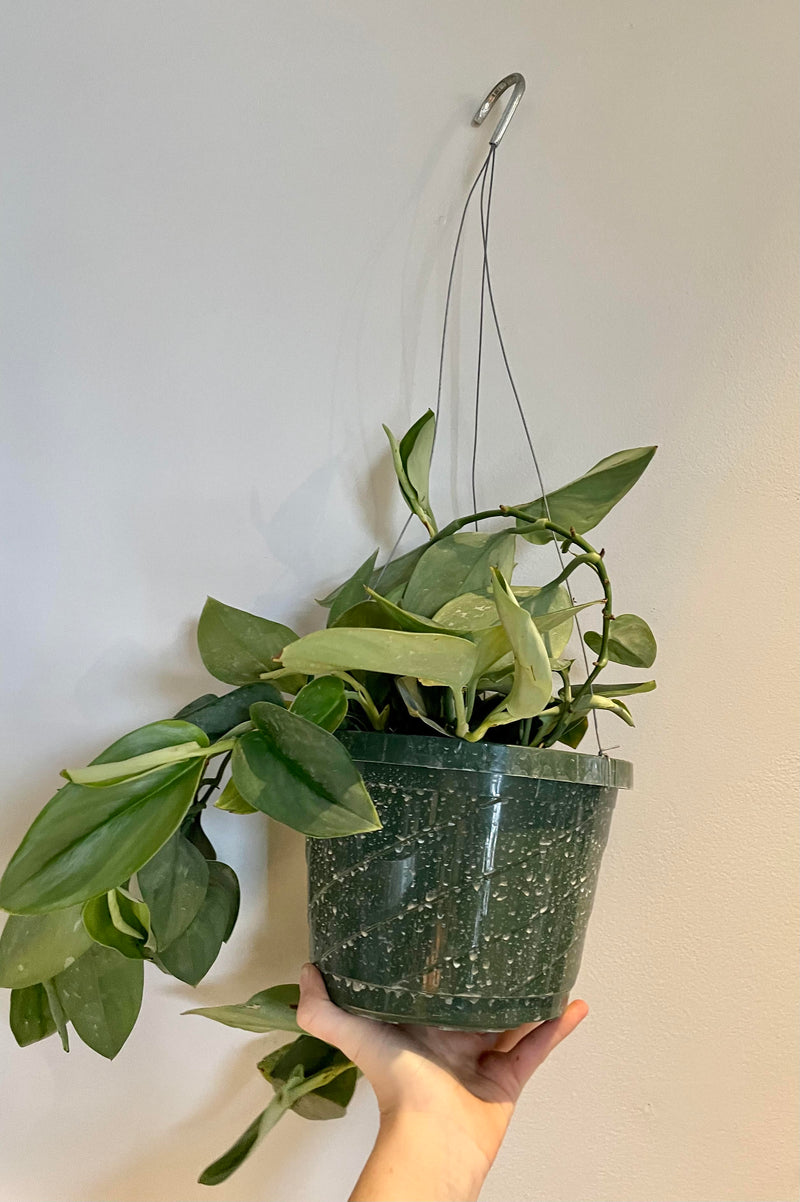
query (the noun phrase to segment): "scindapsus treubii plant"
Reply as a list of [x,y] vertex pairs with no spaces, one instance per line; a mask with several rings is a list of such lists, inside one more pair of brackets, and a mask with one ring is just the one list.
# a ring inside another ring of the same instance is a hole
[[[198,622],[198,650],[209,673],[234,689],[197,697],[175,715],[125,734],[83,768],[64,769],[65,781],[30,827],[0,880],[0,905],[10,913],[0,940],[0,985],[11,989],[10,1024],[21,1047],[57,1034],[68,1051],[71,1025],[75,1034],[100,1054],[112,1059],[126,1042],[140,1010],[145,962],[194,987],[204,978],[235,927],[240,888],[233,868],[220,862],[201,824],[209,804],[235,815],[265,814],[313,839],[330,839],[380,829],[377,810],[337,731],[367,730],[537,747],[579,747],[594,709],[634,724],[625,697],[656,688],[652,679],[607,683],[600,677],[610,663],[647,670],[655,660],[656,641],[643,618],[615,611],[605,554],[584,537],[634,485],[654,455],[654,446],[623,450],[602,460],[577,480],[534,501],[461,516],[439,530],[429,500],[429,471],[435,431],[434,414],[428,410],[398,442],[387,430],[401,493],[429,536],[411,551],[378,567],[376,551],[320,603],[328,612],[327,628],[299,637],[287,626],[209,598]],[[252,1032],[289,1031],[294,1038],[257,1065],[274,1090],[273,1098],[233,1147],[199,1178],[208,1185],[224,1180],[289,1108],[310,1119],[342,1116],[355,1088],[358,1070],[340,1051],[301,1032],[295,1017],[299,987],[289,984],[267,988],[244,1003],[189,1011]],[[556,540],[565,559],[562,571],[542,587],[512,581],[518,539],[545,549]],[[587,676],[567,654],[576,614],[584,609],[599,621],[583,638],[595,657]],[[569,582],[579,568],[594,575],[597,598],[575,605]],[[487,533],[476,528],[488,518],[505,523]]]

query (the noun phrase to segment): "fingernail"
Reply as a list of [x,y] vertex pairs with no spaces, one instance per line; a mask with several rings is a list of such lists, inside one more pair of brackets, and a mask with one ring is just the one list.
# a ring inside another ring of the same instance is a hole
[[313,966],[310,962],[306,962],[301,968],[299,981],[301,988],[309,984],[311,979],[311,971]]

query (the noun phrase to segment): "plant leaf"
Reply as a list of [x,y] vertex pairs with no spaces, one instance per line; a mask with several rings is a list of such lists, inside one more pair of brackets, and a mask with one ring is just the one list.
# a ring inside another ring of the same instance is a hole
[[68,1019],[57,991],[55,978],[42,982],[47,998],[51,1014],[57,1030],[63,1051],[69,1053]]
[[324,1120],[342,1117],[353,1094],[357,1079],[357,1070],[350,1060],[338,1049],[324,1041],[308,1035],[301,1035],[298,1039],[278,1049],[259,1062],[258,1069],[276,1091],[289,1079],[293,1070],[300,1064],[305,1080],[326,1069],[339,1065],[343,1071],[326,1083],[298,1098],[290,1108],[302,1117],[314,1120]]
[[9,1019],[11,1030],[18,1045],[24,1047],[43,1040],[56,1032],[56,1025],[51,1012],[46,990],[41,982],[24,988],[14,988],[11,993]]
[[194,796],[205,763],[201,760],[189,760],[100,788],[68,784],[58,791],[36,818],[0,880],[0,906],[17,913],[36,914],[82,902],[125,882],[154,855],[179,825]]
[[428,716],[419,683],[414,677],[398,677],[395,681],[396,688],[410,716],[421,721],[445,737],[454,737],[440,724]]
[[429,477],[431,457],[435,435],[435,416],[429,409],[421,418],[416,421],[399,442],[385,424],[383,428],[389,440],[395,470],[402,495],[412,512],[419,517],[431,535],[435,534],[437,529],[429,499]]
[[[634,485],[647,467],[657,448],[649,446],[623,450],[601,460],[582,476],[552,493],[546,494],[552,522],[567,529],[571,527],[580,535],[594,528]],[[531,521],[548,516],[542,497],[532,502],[515,507],[529,513]],[[530,543],[539,544],[548,542],[553,537],[549,531],[535,531],[522,536]],[[517,526],[524,526],[524,520],[517,518]]]
[[156,962],[169,974],[195,987],[212,966],[233,929],[239,910],[239,884],[234,870],[220,861],[210,861],[208,865],[209,878],[206,895],[196,915],[180,936],[157,954]]
[[584,716],[575,723],[566,728],[558,741],[576,750],[588,730],[588,719]]
[[[639,668],[649,668],[655,660],[657,649],[656,641],[647,623],[641,618],[631,614],[620,614],[612,621],[607,653],[609,660],[626,665]],[[598,632],[590,631],[584,635],[584,641],[597,655],[601,645],[601,637]]]
[[493,569],[495,602],[514,655],[514,681],[510,692],[505,700],[504,709],[511,718],[524,718],[536,716],[546,707],[552,694],[552,674],[545,644],[532,618],[519,604],[506,581],[498,570]]
[[375,569],[369,582],[370,587],[378,591],[385,597],[394,601],[399,601],[412,574],[420,558],[429,548],[429,543],[423,543],[407,552],[403,555]]
[[285,646],[298,637],[291,629],[281,624],[224,604],[209,596],[201,614],[197,634],[199,651],[204,664],[209,672],[218,679],[230,684],[241,685],[258,682],[261,674],[276,669],[274,660]]
[[235,746],[232,762],[233,779],[242,797],[258,809],[308,836],[322,838],[377,830],[381,824],[365,786],[349,755],[335,737],[302,717],[258,702],[250,711],[257,730],[243,735]]
[[176,715],[176,718],[191,718],[192,722],[202,729],[211,740],[217,740],[237,726],[248,719],[250,706],[257,701],[268,701],[282,706],[283,702],[280,692],[272,685],[264,680],[235,689],[220,697],[211,694],[207,694],[191,703]]
[[348,1071],[346,1067],[350,1062],[345,1059],[345,1065],[335,1064],[304,1079],[302,1064],[295,1065],[287,1081],[279,1086],[270,1104],[225,1154],[205,1170],[199,1179],[202,1184],[218,1184],[228,1178],[264,1137],[275,1125],[286,1111],[305,1095],[318,1090],[343,1072]]
[[146,926],[142,919],[147,917],[145,903],[136,903],[116,890],[112,890],[107,893],[86,902],[83,908],[83,921],[88,933],[96,943],[114,949],[130,959],[150,959],[147,943],[150,935],[149,921]]
[[124,958],[115,950],[94,943],[88,952],[55,978],[53,984],[58,998],[68,1019],[83,1042],[106,1058],[113,1059],[124,1044],[134,1025],[141,1006],[143,983],[143,961]]
[[331,733],[339,727],[347,714],[348,704],[345,695],[344,682],[337,676],[326,675],[317,677],[304,686],[294,699],[290,707],[291,712],[300,716]]
[[410,612],[372,590],[368,589],[368,593],[388,618],[392,619],[395,629],[405,630],[414,633],[445,633],[460,637],[469,638],[471,633],[470,629],[460,629],[453,627],[444,627],[436,621]]
[[328,625],[332,628],[348,628],[399,629],[398,623],[372,600],[364,600],[344,611],[334,622]]
[[105,786],[162,765],[185,758],[182,751],[208,747],[210,742],[204,731],[193,723],[172,719],[147,724],[130,732],[114,742],[92,761],[87,769],[71,770],[65,769],[61,774],[78,784],[95,784]]
[[180,937],[196,916],[206,896],[209,879],[208,862],[201,853],[180,831],[176,831],[157,853],[137,872],[137,883],[143,899],[149,908],[150,922],[158,950],[163,950]]
[[284,1097],[282,1089],[270,1102],[266,1109],[262,1111],[231,1147],[217,1160],[207,1167],[198,1179],[199,1184],[214,1185],[222,1183],[240,1166],[253,1150],[277,1123],[290,1107],[290,1101]]
[[57,975],[88,950],[92,941],[83,924],[80,905],[39,915],[10,915],[0,937],[0,987],[20,989],[34,985]]
[[378,548],[361,564],[349,578],[317,604],[330,609],[327,625],[331,625],[347,610],[365,599],[365,589],[374,570],[378,552]]
[[156,750],[180,745],[192,740],[202,746],[209,746],[209,741],[203,730],[196,724],[181,720],[169,719],[146,724],[126,734],[106,748],[91,762],[92,766],[121,761]]
[[299,986],[295,984],[285,984],[271,987],[255,994],[245,1003],[193,1009],[183,1012],[202,1016],[232,1027],[260,1034],[276,1030],[300,1032],[296,1017],[299,1000]]
[[333,628],[311,633],[285,649],[283,662],[288,668],[309,672],[366,670],[397,676],[412,676],[452,687],[460,687],[467,683],[473,673],[476,657],[475,647],[470,641],[449,634],[413,633],[402,631],[350,628]]
[[630,695],[645,693],[655,690],[656,686],[656,680],[647,681],[624,684],[603,684],[593,683],[592,690],[595,695],[608,696],[614,698],[619,698]]
[[228,812],[243,815],[257,813],[258,811],[241,797],[231,776],[215,803],[215,808]]
[[453,598],[466,593],[478,593],[491,585],[491,566],[498,567],[506,578],[510,578],[513,569],[516,534],[508,531],[492,533],[461,531],[445,537],[426,548],[415,567],[403,594],[402,603],[404,608],[423,617],[431,617]]

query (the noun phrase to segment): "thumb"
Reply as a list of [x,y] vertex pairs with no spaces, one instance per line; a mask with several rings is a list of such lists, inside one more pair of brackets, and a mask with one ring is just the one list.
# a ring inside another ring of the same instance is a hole
[[358,1061],[365,1034],[364,1027],[371,1021],[348,1013],[337,1006],[330,999],[323,977],[314,964],[305,963],[300,972],[300,998],[296,1016],[298,1025],[308,1033],[337,1047],[354,1062]]
[[508,1091],[515,1101],[533,1074],[547,1058],[554,1048],[570,1034],[588,1014],[588,1006],[583,1000],[574,1000],[560,1017],[542,1023],[523,1037],[512,1049],[505,1053],[493,1051],[485,1053],[481,1060],[483,1069]]

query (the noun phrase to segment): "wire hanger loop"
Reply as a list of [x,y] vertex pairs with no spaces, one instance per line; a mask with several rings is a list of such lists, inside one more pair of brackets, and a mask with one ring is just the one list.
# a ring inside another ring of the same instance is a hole
[[508,88],[513,87],[513,92],[510,100],[490,140],[490,146],[497,147],[506,131],[525,91],[526,86],[524,77],[519,73],[514,72],[504,77],[487,95],[473,117],[472,124],[478,126],[483,122],[497,100]]

